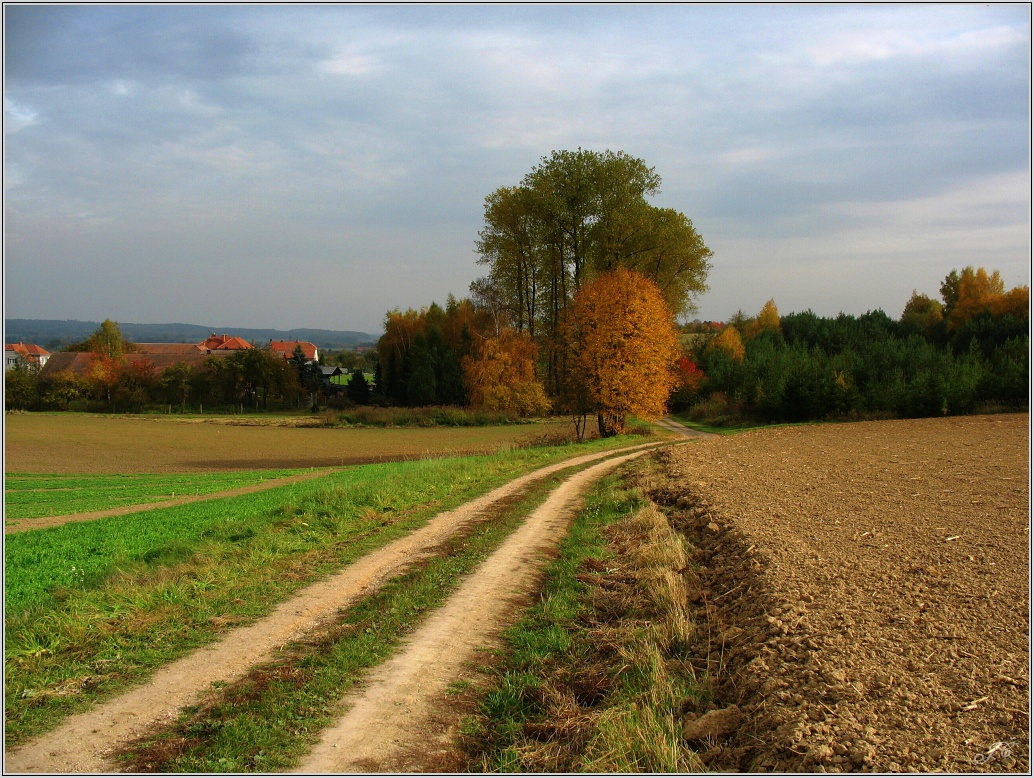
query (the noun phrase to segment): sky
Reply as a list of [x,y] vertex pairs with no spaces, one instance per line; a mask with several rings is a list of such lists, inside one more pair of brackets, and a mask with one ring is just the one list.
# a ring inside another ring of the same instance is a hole
[[1000,270],[1007,287],[1031,284],[1030,9],[1028,5],[664,5],[4,6],[4,317],[189,323],[222,327],[381,331],[385,312],[467,295],[470,282],[484,273],[475,248],[487,194],[518,182],[553,149],[619,150],[644,160],[663,180],[653,204],[685,213],[714,253],[708,287],[691,319],[724,320],[739,310],[752,314],[773,298],[782,314],[810,309],[823,316],[882,309],[897,319],[914,289],[935,297],[947,272],[970,265]]

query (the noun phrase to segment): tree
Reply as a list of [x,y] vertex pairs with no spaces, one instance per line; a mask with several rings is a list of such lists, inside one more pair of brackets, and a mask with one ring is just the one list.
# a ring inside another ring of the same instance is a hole
[[722,350],[734,361],[743,361],[745,350],[738,328],[730,324],[722,330],[715,338],[713,338],[708,346],[708,350]]
[[98,328],[86,341],[87,350],[92,352],[106,359],[116,361],[121,360],[124,354],[132,348],[132,344],[124,340],[118,324],[106,318]]
[[548,411],[550,405],[543,386],[536,378],[535,367],[537,349],[529,334],[506,329],[498,337],[485,339],[476,348],[474,352],[463,359],[464,377],[470,405],[487,409],[511,412],[521,416],[537,415]]
[[568,364],[565,404],[576,415],[595,411],[601,437],[623,433],[627,417],[633,415],[654,419],[665,413],[667,400],[678,381],[676,364],[681,352],[673,314],[656,283],[637,272],[620,268],[601,275],[583,287],[575,297],[565,321],[565,342]]
[[90,389],[87,383],[83,378],[68,370],[64,370],[49,375],[40,381],[43,407],[56,407],[67,411],[71,403],[87,396]]
[[994,271],[990,276],[984,268],[973,269],[967,266],[958,277],[956,298],[948,316],[948,331],[953,332],[961,328],[966,322],[991,309],[1005,293],[1004,284],[998,271]]
[[642,160],[620,152],[578,151],[555,151],[527,174],[518,187],[502,187],[485,198],[485,226],[478,241],[479,263],[489,266],[489,274],[470,285],[474,297],[506,317],[508,325],[519,332],[528,332],[538,344],[550,390],[556,391],[562,382],[561,323],[566,309],[583,284],[618,268],[632,269],[654,281],[671,310],[684,315],[694,310],[693,297],[705,291],[711,253],[687,217],[678,211],[654,207],[646,200],[659,192],[660,176]]
[[943,307],[941,303],[914,290],[903,311],[900,320],[906,332],[913,332],[923,335],[929,339],[933,339],[943,321]]
[[33,366],[24,364],[20,361],[11,369],[4,370],[4,395],[5,409],[10,410],[16,409],[25,410],[35,408],[40,399],[40,388],[38,378],[38,370]]
[[774,300],[769,299],[764,305],[759,313],[747,326],[747,336],[752,339],[765,332],[780,332],[780,317]]
[[360,368],[355,368],[346,386],[346,392],[350,400],[357,405],[366,405],[370,403],[371,399],[371,388]]

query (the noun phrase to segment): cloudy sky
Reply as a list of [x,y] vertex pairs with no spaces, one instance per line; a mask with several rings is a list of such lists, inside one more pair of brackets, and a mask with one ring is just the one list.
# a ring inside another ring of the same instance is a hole
[[664,183],[653,203],[685,212],[714,252],[709,292],[698,300],[700,319],[724,319],[739,309],[753,314],[771,297],[783,313],[810,308],[823,316],[882,308],[896,319],[914,288],[935,296],[946,272],[972,264],[999,269],[1008,287],[1030,283],[1030,8],[1026,5],[650,6],[4,6],[5,317],[189,323],[217,326],[380,330],[385,311],[463,295],[481,271],[474,248],[486,194],[519,180],[554,149],[622,150],[653,165]]

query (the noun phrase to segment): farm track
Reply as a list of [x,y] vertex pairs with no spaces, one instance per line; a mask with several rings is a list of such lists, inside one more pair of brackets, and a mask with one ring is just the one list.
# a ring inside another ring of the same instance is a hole
[[103,510],[35,518],[9,519],[5,520],[5,534],[59,526],[67,523],[89,521],[114,516],[126,515],[150,510],[166,508],[215,499],[241,496],[328,475],[338,471],[342,468],[329,468],[307,473],[267,480],[260,483],[197,496],[188,496],[157,502],[138,504]]
[[8,750],[5,755],[5,771],[23,773],[112,772],[118,768],[106,757],[120,744],[175,718],[181,708],[198,701],[214,682],[229,682],[246,674],[251,667],[271,657],[278,648],[309,633],[337,611],[372,593],[386,580],[403,572],[410,564],[432,553],[446,538],[500,502],[514,498],[538,480],[566,469],[587,465],[598,460],[619,457],[665,444],[653,442],[577,457],[542,468],[514,480],[454,510],[437,515],[422,528],[370,554],[331,577],[302,590],[256,623],[230,631],[224,638],[158,670],[148,682],[85,713],[74,715],[54,730],[30,742]]
[[450,714],[445,695],[450,684],[458,680],[479,651],[490,644],[534,587],[548,556],[566,532],[573,514],[572,506],[592,482],[614,468],[647,452],[640,451],[606,460],[577,473],[559,486],[501,546],[465,580],[460,589],[417,630],[394,657],[374,670],[362,688],[344,698],[343,705],[347,712],[336,724],[324,731],[322,739],[295,771],[304,774],[421,771],[452,751],[458,716]]

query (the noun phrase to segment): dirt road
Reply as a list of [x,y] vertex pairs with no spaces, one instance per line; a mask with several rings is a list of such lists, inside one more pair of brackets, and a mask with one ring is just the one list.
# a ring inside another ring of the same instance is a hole
[[[269,657],[279,647],[318,627],[321,621],[377,588],[385,580],[398,574],[468,522],[550,474],[618,455],[644,451],[659,444],[652,442],[622,449],[581,456],[536,470],[454,510],[440,514],[421,529],[361,559],[334,576],[301,591],[258,622],[229,632],[223,639],[159,670],[148,683],[70,719],[52,732],[5,753],[5,770],[18,773],[111,772],[117,768],[106,758],[114,747],[171,718],[182,708],[195,702],[212,683],[232,680],[246,673],[249,668]],[[484,593],[487,602],[478,605],[479,609],[498,599],[503,601],[513,588],[506,579],[499,581],[497,591]],[[577,484],[585,484],[585,477],[575,476]],[[528,564],[538,561],[531,553]],[[563,493],[571,498],[571,488]]]
[[738,703],[750,720],[733,741],[720,745],[708,755],[712,769],[929,771],[1030,770],[1029,720],[1030,492],[1028,415],[1022,414],[766,429],[729,438],[714,438],[663,453],[667,481],[654,498],[672,507],[698,549],[692,581],[701,628],[697,662],[719,681],[715,693],[721,704]]
[[564,535],[571,516],[571,506],[592,482],[617,466],[646,452],[640,451],[604,461],[572,476],[553,492],[516,532],[466,580],[463,586],[418,631],[395,657],[376,670],[363,689],[345,699],[346,715],[325,732],[320,742],[298,768],[299,773],[382,772],[419,772],[435,755],[434,751],[449,752],[454,721],[443,720],[446,688],[463,675],[464,666],[504,627],[506,616],[514,610],[513,598],[531,590],[549,552]]

